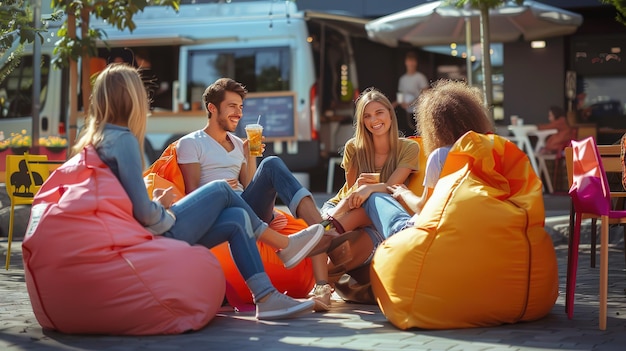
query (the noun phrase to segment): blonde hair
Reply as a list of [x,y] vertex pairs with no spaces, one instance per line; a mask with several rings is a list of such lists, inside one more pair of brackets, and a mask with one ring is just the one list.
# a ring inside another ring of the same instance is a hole
[[494,128],[489,118],[487,109],[483,106],[481,92],[476,88],[470,87],[464,82],[448,80],[438,80],[431,88],[421,93],[417,101],[415,118],[418,129],[422,137],[424,152],[428,154],[437,148],[453,144],[459,138],[470,130],[483,134],[492,133]]
[[143,149],[146,126],[146,120],[149,110],[149,105],[147,94],[137,69],[125,64],[109,64],[96,78],[93,87],[84,128],[79,139],[73,149],[73,154],[79,153],[84,147],[90,144],[96,146],[103,141],[103,131],[106,123],[127,126],[138,141],[143,163]]
[[355,136],[353,140],[356,149],[354,165],[358,174],[366,172],[376,172],[375,165],[375,152],[372,133],[365,127],[364,120],[364,112],[367,105],[371,102],[377,102],[383,105],[389,111],[391,122],[391,126],[389,130],[389,135],[390,151],[380,173],[381,182],[386,182],[397,167],[397,151],[400,146],[397,119],[394,108],[388,98],[381,92],[374,88],[368,88],[361,94],[356,103],[355,114]]

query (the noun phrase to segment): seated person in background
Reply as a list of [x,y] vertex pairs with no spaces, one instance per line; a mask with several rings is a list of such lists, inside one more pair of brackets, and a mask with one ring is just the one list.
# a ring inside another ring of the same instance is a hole
[[545,154],[556,153],[558,152],[568,145],[572,137],[572,128],[569,126],[565,112],[563,109],[557,106],[552,106],[549,108],[548,115],[549,123],[537,125],[539,130],[552,129],[557,129],[557,133],[549,136],[546,141],[546,144],[540,152]]
[[[264,158],[257,168],[256,157],[249,155],[248,142],[237,137],[234,132],[242,116],[243,101],[248,91],[241,84],[229,78],[221,78],[209,86],[203,94],[203,102],[209,117],[205,128],[188,134],[180,139],[177,146],[177,158],[185,184],[185,192],[188,194],[203,185],[216,180],[226,180],[233,190],[239,193],[261,219],[270,223],[274,218],[274,209],[277,194],[289,208],[291,213],[309,224],[315,224],[323,221],[311,193],[298,182],[280,158],[273,156]],[[327,256],[323,253],[312,257],[313,272],[316,280],[316,287],[327,285],[328,275],[326,266]],[[316,303],[316,311],[329,310],[330,300],[330,289],[317,289],[321,293],[316,296],[324,303]],[[265,242],[274,247],[284,247],[286,237],[276,233],[273,237],[267,236]],[[326,232],[326,238],[338,236],[332,229]],[[318,242],[311,242],[310,247],[315,246]]]

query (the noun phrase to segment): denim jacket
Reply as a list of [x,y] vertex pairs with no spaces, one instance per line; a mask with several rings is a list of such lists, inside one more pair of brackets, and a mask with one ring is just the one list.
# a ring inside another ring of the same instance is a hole
[[159,202],[150,200],[143,179],[143,172],[139,144],[136,138],[128,128],[111,124],[106,124],[103,134],[103,140],[95,147],[100,158],[114,173],[127,193],[132,203],[134,218],[154,235],[164,234],[175,223],[175,217],[162,206]]

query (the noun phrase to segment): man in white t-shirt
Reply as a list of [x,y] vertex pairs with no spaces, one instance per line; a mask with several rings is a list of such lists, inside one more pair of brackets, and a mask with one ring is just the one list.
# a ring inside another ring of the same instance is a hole
[[413,119],[414,113],[414,105],[415,101],[419,96],[423,90],[428,88],[429,84],[425,75],[417,71],[418,65],[418,59],[415,52],[411,51],[405,55],[405,62],[406,72],[400,78],[398,84],[398,90],[397,99],[393,104],[394,107],[399,106],[403,108],[397,114],[399,128],[406,136],[415,135],[415,123]]
[[[291,213],[300,218],[310,225],[324,222],[309,190],[303,187],[291,173],[282,160],[275,156],[265,157],[257,168],[256,157],[249,155],[248,143],[233,134],[242,116],[243,102],[247,91],[240,83],[228,78],[221,78],[207,88],[203,95],[203,102],[208,115],[206,128],[188,134],[179,140],[177,146],[177,161],[184,179],[186,194],[213,180],[226,180],[234,190],[238,192],[262,220],[269,224],[273,219],[277,194],[289,208]],[[317,290],[323,297],[323,301],[316,301],[316,310],[328,310],[330,303],[330,288],[326,289],[328,277],[327,257],[324,253],[312,257],[312,261]],[[329,232],[321,242],[327,242],[337,233]]]

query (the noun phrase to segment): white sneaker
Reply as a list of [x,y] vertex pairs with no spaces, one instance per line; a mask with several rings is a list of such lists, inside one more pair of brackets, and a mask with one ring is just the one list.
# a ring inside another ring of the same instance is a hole
[[308,254],[318,243],[321,239],[324,233],[324,227],[319,224],[315,224],[297,233],[288,236],[289,242],[287,247],[277,252],[277,254],[283,262],[285,267],[288,269],[292,268],[302,261]]
[[306,312],[311,313],[315,305],[315,302],[311,300],[300,301],[283,294],[281,294],[277,291],[274,291],[262,302],[256,304],[256,319],[263,320],[286,319],[295,317]]

